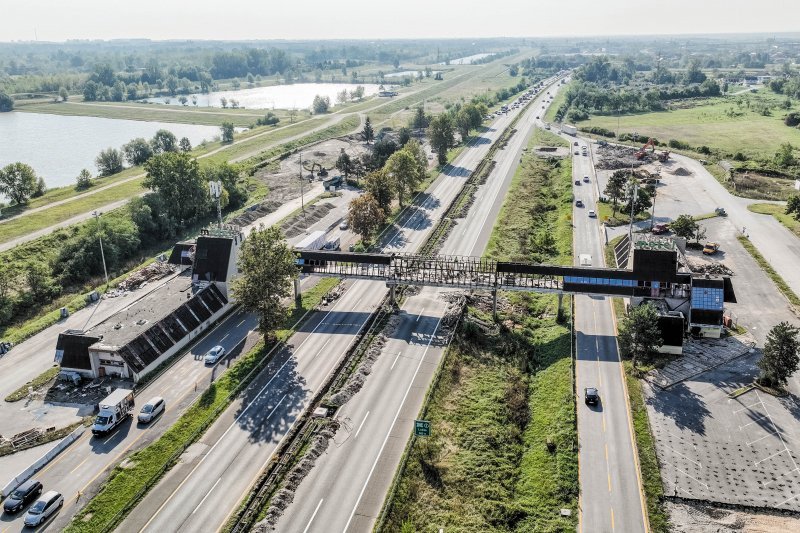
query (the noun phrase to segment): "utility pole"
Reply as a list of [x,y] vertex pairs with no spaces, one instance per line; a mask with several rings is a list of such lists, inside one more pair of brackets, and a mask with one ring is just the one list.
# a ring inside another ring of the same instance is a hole
[[304,215],[305,214],[304,203],[304,198],[303,177],[302,170],[303,172],[302,159],[302,152],[299,152],[299,166],[300,164],[299,171],[300,181],[301,203],[301,209]]
[[104,256],[104,251],[102,241],[102,235],[99,216],[102,214],[95,210],[92,214],[95,218],[97,222],[99,242],[104,272],[105,282],[107,288],[109,283],[106,264]]
[[631,204],[630,216],[629,227],[629,242],[632,242],[632,230],[634,219],[635,207],[637,199],[637,184],[633,175],[633,167],[631,171],[632,175],[631,188],[632,193],[630,198]]

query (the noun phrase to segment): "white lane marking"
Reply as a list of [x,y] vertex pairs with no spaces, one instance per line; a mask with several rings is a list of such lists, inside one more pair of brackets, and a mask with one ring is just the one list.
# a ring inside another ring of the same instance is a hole
[[241,325],[245,323],[245,319],[242,319],[236,326],[237,328],[241,326]]
[[211,493],[221,481],[221,477],[220,477],[211,488],[204,497],[194,510],[193,509],[192,514],[195,514],[198,509],[202,506],[205,501],[210,495]]
[[221,338],[220,341],[220,342],[225,340],[230,334],[231,333],[226,333],[226,335]]
[[393,370],[394,367],[400,356],[402,352],[398,352],[398,353],[392,364],[390,368],[390,371]]
[[320,507],[324,500],[325,499],[321,499],[315,509],[314,513],[313,513],[311,518],[306,526],[303,531],[303,533],[307,533],[309,531],[311,524],[313,521]]
[[106,444],[115,437],[119,430],[119,426],[103,443],[104,445]]
[[329,343],[331,339],[328,339],[323,345],[320,349],[312,359],[313,360],[315,360],[325,348]]
[[442,318],[440,318],[420,359],[417,367],[409,383],[402,400],[397,410],[389,429],[378,453],[373,463],[366,480],[360,492],[356,502],[349,516],[347,523],[343,529],[343,533],[347,531],[359,504],[385,447],[406,400],[416,378],[437,330],[441,324]]
[[423,313],[425,309],[424,307],[423,307],[416,319],[415,321],[418,322]]
[[83,461],[70,471],[70,474],[74,473],[77,470],[90,458],[88,456],[87,458],[83,460]]
[[355,438],[357,438],[368,417],[370,413],[368,410],[358,429],[354,437]]

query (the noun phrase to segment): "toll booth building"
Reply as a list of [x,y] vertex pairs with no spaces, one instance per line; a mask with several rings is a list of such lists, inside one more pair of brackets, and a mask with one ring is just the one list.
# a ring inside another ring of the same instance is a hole
[[242,238],[241,234],[217,235],[204,232],[193,243],[178,243],[169,261],[176,264],[191,262],[191,267],[168,279],[149,293],[100,323],[85,331],[68,330],[58,336],[55,360],[64,371],[73,371],[89,379],[107,376],[116,376],[136,382],[193,341],[224,315],[230,307],[229,284],[236,272],[236,258]]

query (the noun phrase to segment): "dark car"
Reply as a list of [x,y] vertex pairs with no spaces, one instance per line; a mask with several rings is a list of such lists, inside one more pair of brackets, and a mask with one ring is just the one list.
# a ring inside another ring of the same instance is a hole
[[4,503],[4,511],[10,514],[19,512],[29,503],[34,500],[42,493],[43,487],[40,482],[31,479],[18,486],[8,497]]
[[582,201],[583,200],[578,199],[575,203],[576,207],[583,207],[584,205]]
[[585,403],[588,405],[597,405],[599,402],[599,393],[597,389],[593,387],[586,387],[585,390]]

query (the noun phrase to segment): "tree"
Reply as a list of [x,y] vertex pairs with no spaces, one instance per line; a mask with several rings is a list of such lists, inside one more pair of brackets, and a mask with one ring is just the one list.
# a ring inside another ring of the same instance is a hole
[[124,168],[123,154],[115,148],[111,147],[101,151],[95,159],[95,163],[98,169],[100,176],[109,176],[121,172]]
[[82,169],[78,176],[76,180],[76,190],[83,190],[87,189],[92,186],[92,175],[88,169]]
[[221,126],[221,134],[222,142],[229,144],[233,142],[234,138],[234,127],[233,123],[229,122],[223,122]]
[[111,87],[111,98],[113,101],[120,102],[125,100],[126,92],[126,87],[123,81],[118,81]]
[[780,145],[779,149],[775,156],[775,162],[777,166],[784,167],[788,167],[792,166],[796,164],[796,160],[793,154],[793,146],[788,142]]
[[192,150],[192,146],[190,140],[186,137],[182,137],[179,143],[179,147],[180,151],[185,152],[189,152]]
[[368,241],[375,230],[384,222],[386,215],[376,199],[368,192],[350,201],[348,216],[348,221],[354,232],[361,236],[363,241]]
[[50,274],[48,266],[44,263],[33,260],[26,264],[24,271],[24,278],[34,302],[38,304],[48,302],[61,292],[61,288],[55,281]]
[[14,106],[14,99],[1,89],[0,92],[0,112],[9,112],[13,110]]
[[144,186],[156,192],[162,197],[169,215],[174,221],[191,221],[208,212],[210,205],[205,185],[201,177],[198,162],[187,153],[168,152],[153,157],[144,164],[147,174],[143,182]]
[[800,356],[798,352],[800,348],[800,341],[798,337],[799,329],[787,322],[781,322],[770,330],[763,350],[763,354],[758,364],[762,372],[759,381],[768,386],[785,386],[790,376],[797,371],[800,364]]
[[69,93],[66,88],[62,86],[62,87],[59,88],[59,97],[63,103],[67,101],[69,97]]
[[153,156],[153,149],[150,143],[142,137],[133,139],[121,147],[126,160],[131,166],[136,166],[144,164],[149,158]]
[[692,216],[687,214],[683,214],[670,224],[670,229],[676,236],[684,238],[688,240],[694,237],[697,233],[699,226]]
[[365,189],[377,203],[387,216],[391,211],[391,205],[394,198],[395,190],[394,180],[390,174],[383,168],[368,174],[365,178]]
[[342,91],[337,93],[337,103],[341,105],[346,104],[348,101],[348,93],[347,89],[343,89]]
[[16,162],[5,166],[0,171],[0,193],[6,196],[13,202],[20,204],[25,204],[36,191],[37,187],[37,177],[33,168],[26,164],[20,162]]
[[630,213],[632,209],[634,217],[648,210],[652,205],[652,198],[651,193],[647,188],[641,187],[635,187],[635,198],[632,194],[633,190],[629,189],[625,209],[626,213]]
[[629,172],[625,170],[616,170],[609,178],[604,193],[608,198],[612,200],[613,210],[612,216],[616,216],[619,201],[625,197],[626,187],[628,180]]
[[220,98],[220,103],[223,108],[227,108],[228,101],[227,98],[223,97]]
[[386,166],[386,171],[391,177],[401,206],[414,188],[424,179],[425,168],[420,168],[419,162],[410,150],[405,148],[394,153],[388,160]]
[[178,86],[178,81],[177,77],[173,75],[169,75],[166,80],[165,83],[170,95],[174,96],[177,94]]
[[351,97],[356,100],[361,100],[364,96],[365,92],[365,88],[363,86],[359,85],[355,88],[355,90],[351,92]]
[[415,113],[413,118],[411,122],[411,127],[414,129],[422,129],[427,128],[430,124],[430,118],[425,114],[422,106],[420,106],[415,109]]
[[785,214],[794,215],[795,219],[800,220],[800,195],[793,195],[788,198]]
[[411,138],[411,130],[407,127],[401,127],[398,131],[398,143],[401,147],[406,145]]
[[345,177],[345,179],[348,179],[353,170],[353,165],[352,161],[350,157],[346,152],[342,151],[335,164],[335,168],[341,172]]
[[364,126],[361,133],[363,140],[368,144],[374,140],[374,130],[371,124],[369,117],[366,117],[365,121]]
[[658,314],[656,309],[650,302],[633,308],[622,321],[619,331],[618,340],[622,356],[631,358],[634,371],[639,360],[647,361],[663,343],[662,337],[658,324]]
[[151,147],[154,155],[170,152],[176,152],[178,149],[176,136],[171,132],[164,129],[160,129],[155,133],[153,138],[151,141]]
[[241,274],[233,283],[233,295],[245,310],[257,313],[259,318],[258,330],[266,337],[271,337],[276,329],[282,326],[287,316],[287,310],[283,301],[291,295],[293,279],[297,277],[297,270],[294,253],[284,240],[280,230],[274,226],[251,232],[242,244],[238,264]]
[[312,107],[315,114],[322,114],[327,113],[330,107],[330,99],[328,96],[324,96],[316,95],[313,100]]
[[202,167],[201,172],[202,177],[205,182],[214,181],[221,181],[223,188],[223,194],[227,196],[226,202],[221,206],[233,209],[243,206],[248,197],[248,192],[242,179],[242,169],[237,165],[226,162],[221,162],[214,164],[207,164]]
[[35,198],[43,196],[47,190],[47,186],[45,181],[42,176],[37,177],[36,186],[32,195],[33,198]]
[[447,114],[442,113],[432,119],[428,128],[427,133],[432,149],[437,153],[439,165],[443,165],[447,163],[447,151],[455,145],[453,126],[452,120]]
[[181,105],[186,106],[188,102],[188,98],[184,95],[180,95],[182,96],[179,96],[178,100]]

